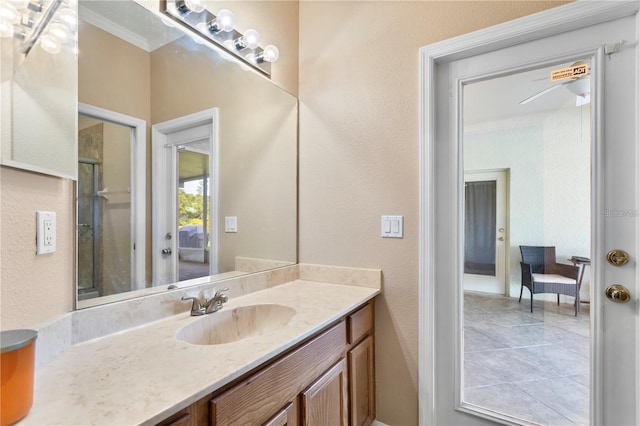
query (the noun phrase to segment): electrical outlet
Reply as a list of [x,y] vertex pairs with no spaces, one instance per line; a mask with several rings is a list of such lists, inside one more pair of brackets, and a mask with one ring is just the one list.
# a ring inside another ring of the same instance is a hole
[[36,223],[37,227],[36,232],[36,254],[38,255],[52,253],[56,251],[56,216],[55,212],[48,212],[38,211],[36,214]]

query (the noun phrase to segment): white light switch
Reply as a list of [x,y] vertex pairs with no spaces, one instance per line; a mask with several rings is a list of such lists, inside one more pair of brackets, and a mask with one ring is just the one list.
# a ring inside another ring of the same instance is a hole
[[382,229],[381,236],[387,238],[403,238],[403,216],[382,216]]
[[237,233],[237,216],[226,216],[225,219],[225,232],[228,233]]
[[48,212],[38,211],[36,214],[36,223],[37,227],[36,232],[36,254],[39,255],[56,252],[56,216],[55,212]]

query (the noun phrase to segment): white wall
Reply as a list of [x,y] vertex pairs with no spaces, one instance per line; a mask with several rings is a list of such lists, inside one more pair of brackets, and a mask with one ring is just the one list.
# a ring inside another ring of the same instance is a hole
[[[520,296],[520,245],[556,245],[557,261],[565,261],[573,255],[589,257],[590,249],[590,114],[588,105],[583,107],[568,107],[548,115],[536,115],[473,125],[465,127],[465,170],[475,170],[505,168],[510,169],[509,211],[510,263],[510,279],[509,294],[513,297]],[[581,296],[588,300],[589,285],[585,284]]]

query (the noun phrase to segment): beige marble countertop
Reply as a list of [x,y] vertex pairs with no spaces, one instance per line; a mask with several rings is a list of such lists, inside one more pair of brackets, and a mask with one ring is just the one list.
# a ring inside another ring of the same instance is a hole
[[230,310],[240,306],[263,304],[277,304],[295,308],[296,314],[286,325],[266,333],[233,343],[217,345],[194,345],[178,340],[175,335],[183,326],[208,317],[191,317],[187,312],[124,331],[75,345],[50,362],[36,371],[33,408],[19,424],[32,425],[79,425],[91,424],[116,425],[155,424],[295,345],[339,318],[379,293],[380,289],[311,281],[298,280],[229,300],[222,310]]

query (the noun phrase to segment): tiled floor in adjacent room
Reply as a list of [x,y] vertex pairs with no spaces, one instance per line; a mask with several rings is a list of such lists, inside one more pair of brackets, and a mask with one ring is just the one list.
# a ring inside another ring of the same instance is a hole
[[573,305],[550,302],[534,301],[533,314],[529,310],[529,299],[524,297],[520,305],[517,300],[502,296],[473,293],[465,293],[464,344],[465,358],[464,375],[465,380],[464,401],[544,425],[589,425],[589,338],[590,332],[589,305],[582,304],[580,315],[575,318]]

